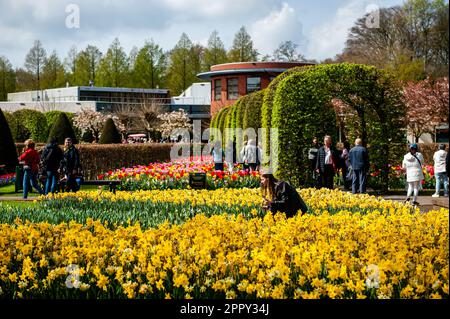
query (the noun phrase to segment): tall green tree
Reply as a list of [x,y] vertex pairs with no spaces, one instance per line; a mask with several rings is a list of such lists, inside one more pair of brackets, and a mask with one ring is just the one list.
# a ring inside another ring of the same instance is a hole
[[242,26],[239,31],[235,35],[232,46],[228,54],[228,59],[232,62],[241,62],[256,61],[259,54],[257,50],[253,47],[253,42],[245,27],[246,26]]
[[6,101],[7,99],[7,93],[14,92],[15,88],[15,73],[10,62],[9,61],[6,57],[0,56],[0,101]]
[[0,108],[0,164],[5,165],[6,170],[12,172],[18,163],[17,152],[11,132],[11,131],[4,115]]
[[224,44],[219,36],[219,34],[215,29],[211,34],[208,40],[207,48],[205,49],[204,56],[204,62],[206,70],[210,70],[210,67],[214,65],[225,63],[227,62],[227,55]]
[[178,95],[194,82],[197,81],[196,74],[197,63],[195,58],[195,54],[193,49],[193,45],[187,34],[183,33],[179,41],[170,54],[170,63],[168,73],[167,85],[173,95]]
[[15,90],[16,92],[27,91],[36,89],[35,78],[33,74],[23,68],[17,68],[15,71]]
[[167,66],[167,58],[162,48],[152,40],[149,42],[147,41],[143,47],[138,52],[134,66],[133,73],[133,83],[138,87],[151,88],[164,87],[165,83],[165,74]]
[[[431,62],[435,62],[436,59],[435,52],[432,51],[433,43],[436,39],[440,42],[445,34],[436,34],[436,25],[442,13],[446,11],[448,17],[448,4],[446,4],[444,0],[408,0],[404,5],[404,10],[407,14],[407,18],[406,20],[409,31],[414,39],[414,46],[416,57],[422,57],[426,68],[428,67]],[[448,56],[448,47],[442,49],[447,50],[447,58]],[[447,21],[447,30],[448,28],[448,19]],[[446,61],[448,66],[448,58]]]
[[128,58],[129,62],[129,65],[130,69],[133,69],[136,61],[137,56],[139,51],[137,47],[135,46],[133,46],[131,50]]
[[78,51],[76,46],[74,44],[69,50],[67,56],[64,61],[65,67],[66,65],[67,75],[68,81],[70,86],[76,86],[80,84],[76,82],[76,78],[75,77],[77,68],[76,67],[76,63],[78,55]]
[[75,74],[74,78],[76,83],[80,85],[89,85],[91,80],[95,84],[97,77],[97,73],[102,56],[101,51],[97,47],[92,45],[88,45],[85,50],[82,50],[78,55],[76,61]]
[[128,86],[127,79],[128,81],[129,63],[128,58],[123,48],[120,44],[120,42],[117,37],[112,43],[107,52],[105,56],[101,60],[98,72],[99,79],[97,80],[99,86],[116,87],[124,86]]
[[35,84],[35,89],[40,90],[41,88],[41,80],[42,68],[44,67],[46,60],[46,52],[39,40],[35,40],[33,47],[30,50],[26,56],[25,63],[25,69],[33,75]]
[[206,68],[204,62],[205,47],[204,47],[200,44],[194,44],[192,47],[191,53],[192,63],[192,70],[195,75],[202,72],[206,70]]
[[59,58],[55,50],[48,58],[43,68],[42,77],[42,88],[44,89],[62,87],[65,83],[65,72],[64,67]]
[[[343,54],[337,56],[334,62],[349,62],[372,65],[381,68],[393,68],[398,78],[415,81],[418,76],[418,66],[422,65],[422,72],[424,76],[429,75],[436,77],[448,76],[449,56],[449,27],[448,23],[449,11],[449,5],[443,0],[408,0],[401,6],[379,9],[379,26],[375,28],[367,24],[369,14],[365,15],[356,21],[354,26],[350,30]],[[396,65],[401,65],[401,70],[394,69]],[[420,79],[424,77],[419,75]]]

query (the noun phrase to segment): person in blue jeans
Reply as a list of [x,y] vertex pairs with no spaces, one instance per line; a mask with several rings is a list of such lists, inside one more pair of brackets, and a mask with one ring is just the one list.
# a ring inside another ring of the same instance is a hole
[[355,147],[352,148],[349,153],[349,158],[350,164],[352,168],[353,173],[352,180],[352,193],[355,194],[359,191],[360,194],[364,194],[366,192],[367,176],[370,166],[369,158],[367,149],[362,146],[362,141],[359,137],[355,141]]
[[444,187],[444,197],[448,197],[449,193],[448,186],[449,183],[447,173],[448,175],[446,164],[446,159],[448,155],[446,151],[446,144],[439,144],[439,151],[435,152],[433,157],[434,161],[434,170],[436,182],[436,192],[431,197],[439,197],[440,193],[441,183],[443,183]]
[[51,193],[55,193],[57,189],[58,175],[58,169],[63,158],[63,153],[61,149],[57,143],[57,139],[52,139],[49,144],[47,144],[41,156],[41,162],[47,175],[45,187],[45,194]]
[[40,157],[38,152],[35,149],[35,144],[33,140],[29,139],[25,141],[25,148],[24,152],[18,159],[19,163],[23,165],[23,198],[27,199],[29,191],[29,185],[33,186],[41,195],[45,193],[40,186],[37,178],[38,174]]

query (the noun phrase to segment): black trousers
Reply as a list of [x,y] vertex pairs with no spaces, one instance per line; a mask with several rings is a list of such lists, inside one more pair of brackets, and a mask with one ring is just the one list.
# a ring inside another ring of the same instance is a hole
[[333,165],[329,164],[324,166],[324,171],[320,172],[319,181],[319,188],[324,188],[333,189],[334,187],[334,174],[335,174],[334,170]]

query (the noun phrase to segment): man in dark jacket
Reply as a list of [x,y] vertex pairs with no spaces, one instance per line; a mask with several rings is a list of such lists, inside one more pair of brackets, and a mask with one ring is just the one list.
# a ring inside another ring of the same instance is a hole
[[78,174],[81,169],[79,154],[78,150],[74,146],[71,138],[65,138],[64,150],[63,159],[61,162],[58,172],[66,174],[66,184],[65,191],[73,191],[75,192],[80,188],[76,180]]
[[349,160],[353,171],[352,186],[352,193],[356,194],[358,190],[361,195],[366,192],[367,175],[369,171],[370,166],[368,152],[366,148],[362,146],[362,140],[358,138],[355,141],[355,147],[352,148],[349,153]]
[[285,213],[287,218],[293,217],[299,210],[302,214],[307,212],[308,208],[303,200],[298,193],[295,188],[288,183],[284,181],[277,180],[271,173],[261,173],[261,187],[264,200],[263,210],[269,210],[274,213],[279,212]]
[[50,143],[46,145],[42,153],[41,158],[41,164],[42,162],[44,173],[45,171],[47,175],[45,187],[45,194],[51,193],[55,193],[57,188],[58,172],[58,168],[60,167],[61,161],[63,158],[63,152],[59,147],[57,143],[57,139],[52,139]]
[[332,140],[330,136],[325,136],[324,141],[324,145],[319,148],[317,156],[316,167],[316,171],[319,175],[319,179],[318,188],[325,187],[329,189],[333,189],[333,182],[335,171],[338,161],[338,154],[336,148],[332,144]]

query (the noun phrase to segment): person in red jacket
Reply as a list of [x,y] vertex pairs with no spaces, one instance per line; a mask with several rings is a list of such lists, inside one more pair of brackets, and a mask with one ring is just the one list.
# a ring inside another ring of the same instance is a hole
[[39,167],[40,157],[38,153],[35,149],[35,143],[31,139],[25,140],[25,150],[23,154],[18,158],[20,164],[23,164],[24,173],[23,176],[23,198],[27,199],[28,194],[30,181],[33,187],[42,195],[44,193],[38,182],[37,178]]

